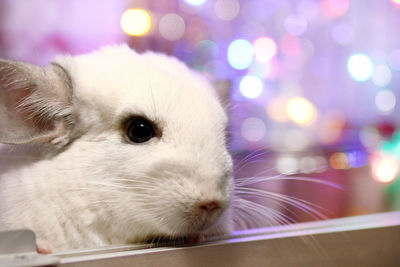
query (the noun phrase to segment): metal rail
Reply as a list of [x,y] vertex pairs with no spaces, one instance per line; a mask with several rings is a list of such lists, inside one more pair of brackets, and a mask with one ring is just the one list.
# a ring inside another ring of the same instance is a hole
[[[149,245],[136,245],[116,246],[97,249],[69,251],[48,256],[29,254],[27,258],[32,257],[30,265],[17,264],[22,262],[19,254],[13,266],[61,266],[75,266],[79,267],[104,266],[246,266],[324,266],[400,266],[400,212],[390,212],[377,214],[336,219],[267,228],[239,231],[224,239],[215,240],[198,245],[168,245],[157,247]],[[24,243],[28,239],[25,234]],[[17,251],[21,254],[25,251]]]
[[61,257],[60,266],[162,266],[313,266],[400,266],[400,212],[385,213],[313,222],[294,225],[235,232],[229,239],[215,241],[205,244],[193,246],[146,248],[135,246],[114,247],[108,250],[78,251],[71,253],[55,254],[54,256]]

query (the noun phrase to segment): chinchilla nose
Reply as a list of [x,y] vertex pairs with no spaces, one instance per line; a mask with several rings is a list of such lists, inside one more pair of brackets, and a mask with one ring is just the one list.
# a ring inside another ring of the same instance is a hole
[[200,210],[205,212],[210,213],[219,209],[220,209],[220,203],[217,201],[207,201],[209,202],[204,202],[199,204],[198,206]]

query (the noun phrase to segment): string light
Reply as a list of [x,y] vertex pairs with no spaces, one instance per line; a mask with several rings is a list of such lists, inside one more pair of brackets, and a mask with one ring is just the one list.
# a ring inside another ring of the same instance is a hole
[[125,11],[121,17],[120,24],[122,29],[126,34],[134,36],[140,36],[145,34],[150,30],[151,24],[151,18],[148,12],[142,9],[130,9]]

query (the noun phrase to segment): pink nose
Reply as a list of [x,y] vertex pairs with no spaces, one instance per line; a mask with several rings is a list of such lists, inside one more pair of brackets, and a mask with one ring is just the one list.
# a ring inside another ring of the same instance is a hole
[[200,209],[207,212],[211,212],[216,210],[220,208],[220,206],[218,202],[216,201],[211,201],[209,202],[201,203],[199,206]]

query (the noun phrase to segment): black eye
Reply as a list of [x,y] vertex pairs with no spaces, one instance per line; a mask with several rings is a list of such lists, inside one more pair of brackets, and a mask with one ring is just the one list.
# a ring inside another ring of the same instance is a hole
[[151,122],[146,119],[142,118],[133,118],[135,119],[131,120],[127,128],[127,133],[126,131],[127,136],[131,142],[136,143],[143,143],[148,141],[154,137],[156,136],[156,134],[153,126]]

